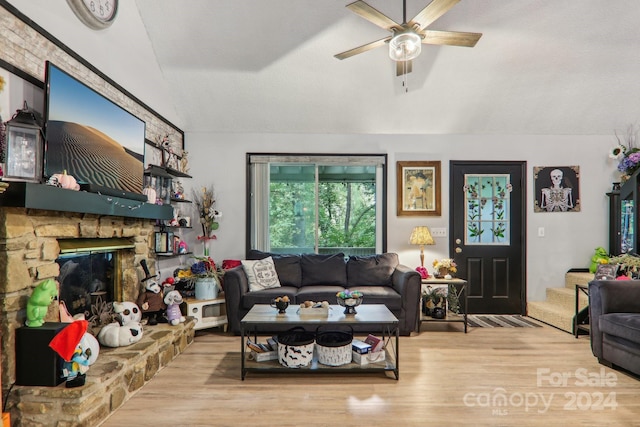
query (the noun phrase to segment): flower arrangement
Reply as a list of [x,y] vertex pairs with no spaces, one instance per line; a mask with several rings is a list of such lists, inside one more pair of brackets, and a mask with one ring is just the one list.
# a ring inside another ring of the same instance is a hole
[[206,242],[217,238],[213,232],[219,228],[219,220],[223,214],[215,209],[215,201],[213,189],[211,188],[202,187],[201,191],[199,192],[194,191],[193,197],[195,205],[197,209],[200,223],[202,227],[203,236],[198,236],[198,240],[202,240],[205,244],[204,256],[208,256],[208,249],[206,246]]
[[627,130],[626,141],[624,141],[616,134],[618,144],[610,150],[608,158],[619,161],[617,168],[621,173],[621,182],[627,181],[633,173],[640,169],[640,148],[636,147],[637,136],[639,129],[631,124]]
[[219,268],[218,268],[213,259],[207,256],[200,257],[193,257],[196,261],[188,268],[183,268],[177,271],[177,278],[181,280],[195,280],[199,278],[207,278],[212,277],[220,281],[225,271]]
[[435,270],[438,271],[444,269],[448,271],[446,272],[453,273],[457,272],[457,265],[453,259],[448,258],[446,259],[435,259],[432,264]]

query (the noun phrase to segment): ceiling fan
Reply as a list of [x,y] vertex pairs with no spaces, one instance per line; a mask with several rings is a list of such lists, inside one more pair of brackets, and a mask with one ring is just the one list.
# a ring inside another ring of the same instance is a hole
[[389,57],[396,62],[396,75],[400,76],[412,72],[412,61],[421,53],[421,44],[447,45],[469,47],[473,47],[481,37],[482,33],[459,32],[449,31],[427,30],[429,26],[461,0],[433,0],[412,19],[407,23],[406,16],[406,0],[403,0],[403,23],[399,24],[365,2],[358,0],[345,6],[355,13],[374,24],[393,33],[385,38],[333,55],[341,60],[373,49],[389,43]]

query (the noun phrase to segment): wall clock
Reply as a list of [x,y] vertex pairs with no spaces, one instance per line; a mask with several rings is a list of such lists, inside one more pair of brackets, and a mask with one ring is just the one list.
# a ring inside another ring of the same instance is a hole
[[119,0],[67,0],[68,5],[79,19],[82,22],[90,28],[97,30],[107,29],[115,20],[117,13]]

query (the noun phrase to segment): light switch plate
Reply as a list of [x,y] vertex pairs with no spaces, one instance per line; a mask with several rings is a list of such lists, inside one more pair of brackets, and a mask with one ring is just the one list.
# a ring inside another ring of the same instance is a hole
[[447,228],[431,228],[431,233],[432,237],[447,237]]

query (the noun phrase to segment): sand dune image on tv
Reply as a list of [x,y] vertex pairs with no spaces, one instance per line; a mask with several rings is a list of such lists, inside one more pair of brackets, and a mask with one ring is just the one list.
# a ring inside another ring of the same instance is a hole
[[143,155],[127,149],[117,142],[97,129],[76,123],[52,120],[47,123],[47,145],[46,168],[49,173],[62,173],[65,169],[68,174],[74,176],[79,183],[89,183],[140,194],[142,190],[143,166]]

